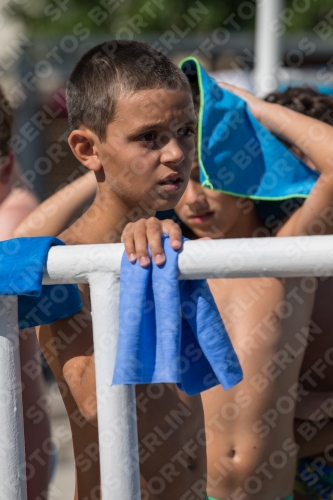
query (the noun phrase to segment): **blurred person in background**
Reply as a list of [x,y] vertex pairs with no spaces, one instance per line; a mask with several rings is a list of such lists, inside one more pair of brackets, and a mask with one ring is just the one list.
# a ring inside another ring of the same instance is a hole
[[[50,473],[50,454],[49,450],[50,426],[48,412],[45,406],[45,390],[40,358],[40,351],[34,329],[20,330],[20,354],[22,393],[24,421],[27,486],[27,500],[35,500],[39,498],[46,498]],[[38,201],[34,194],[21,179],[19,168],[16,164],[14,155],[10,148],[10,141],[12,133],[13,112],[0,87],[0,223],[0,240],[6,240],[14,237],[14,231],[24,218],[37,207]]]

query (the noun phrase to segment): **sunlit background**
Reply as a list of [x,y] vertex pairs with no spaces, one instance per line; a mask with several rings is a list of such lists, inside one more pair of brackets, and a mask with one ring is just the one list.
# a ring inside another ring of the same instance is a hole
[[[145,40],[178,62],[186,55],[195,55],[209,71],[219,79],[257,91],[253,70],[260,48],[271,50],[267,43],[258,41],[259,19],[255,1],[225,0],[101,0],[95,3],[88,0],[16,0],[5,2],[1,8],[0,25],[0,68],[1,80],[16,111],[15,133],[12,143],[22,170],[42,201],[63,185],[84,172],[83,168],[79,166],[69,152],[66,140],[67,123],[64,96],[65,82],[76,60],[90,47],[106,39],[117,38]],[[332,0],[258,0],[257,9],[272,5],[277,14],[270,23],[270,36],[274,45],[276,63],[267,82],[267,90],[285,87],[291,84],[307,83],[327,93],[333,90],[333,54],[332,50],[333,10]]]

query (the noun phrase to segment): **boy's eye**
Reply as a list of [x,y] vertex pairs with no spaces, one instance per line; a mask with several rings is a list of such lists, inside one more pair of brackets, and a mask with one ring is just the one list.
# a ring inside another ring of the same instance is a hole
[[194,130],[192,128],[188,127],[184,127],[180,129],[179,132],[180,135],[186,136],[188,137],[194,135]]
[[156,138],[156,134],[154,132],[150,132],[143,135],[138,138],[139,141],[148,142],[154,140]]

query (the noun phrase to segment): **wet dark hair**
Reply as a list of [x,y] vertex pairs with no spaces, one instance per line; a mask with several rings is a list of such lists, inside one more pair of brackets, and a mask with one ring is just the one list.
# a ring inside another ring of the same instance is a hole
[[12,109],[8,101],[5,96],[1,87],[0,88],[0,158],[8,155],[10,149],[9,144],[12,135],[13,115]]
[[71,74],[67,85],[66,100],[70,130],[76,129],[80,124],[84,124],[96,134],[101,141],[105,141],[107,127],[114,117],[117,100],[126,92],[133,92],[143,90],[164,88],[170,90],[183,90],[191,93],[191,89],[187,78],[182,71],[166,56],[144,42],[121,40],[111,40],[98,45],[90,50],[79,60]]
[[290,87],[283,92],[274,92],[266,96],[265,100],[269,102],[279,104],[303,114],[317,119],[328,124],[333,125],[333,97],[329,95],[320,93],[309,87]]
[[193,75],[187,75],[188,80],[191,87],[192,93],[193,102],[196,115],[200,114],[199,113],[200,105],[200,95],[199,84],[197,74]]

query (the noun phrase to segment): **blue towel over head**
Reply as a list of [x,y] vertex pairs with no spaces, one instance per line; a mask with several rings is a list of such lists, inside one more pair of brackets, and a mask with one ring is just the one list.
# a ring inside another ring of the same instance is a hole
[[60,240],[52,237],[17,238],[0,242],[0,295],[18,295],[18,317],[20,329],[51,323],[59,319],[68,317],[79,311],[82,307],[79,291],[77,285],[42,285],[43,274],[48,252],[51,246],[66,244]]
[[138,262],[131,263],[124,252],[121,265],[119,320],[119,333],[113,384],[170,383],[174,383],[189,395],[194,395],[221,383],[226,390],[242,380],[242,370],[211,293],[205,280],[196,280],[178,281],[178,253],[170,245],[168,237],[163,236],[163,244],[166,260],[164,265],[158,266],[154,263],[143,269]]
[[311,169],[289,149],[260,124],[258,120],[252,115],[246,102],[238,96],[219,86],[214,79],[210,77],[195,58],[190,57],[183,60],[180,65],[192,85],[197,88],[200,96],[200,105],[198,125],[198,155],[201,182],[204,187],[240,197],[263,201],[276,202],[293,198],[299,200],[307,197],[318,178],[319,174]]

